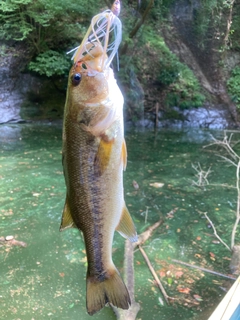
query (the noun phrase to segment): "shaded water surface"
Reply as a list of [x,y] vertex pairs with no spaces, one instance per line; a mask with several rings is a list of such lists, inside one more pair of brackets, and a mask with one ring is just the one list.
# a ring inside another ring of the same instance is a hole
[[[198,182],[197,172],[191,166],[200,164],[202,169],[206,171],[211,167],[211,172],[207,179],[212,184],[234,184],[235,174],[234,169],[219,161],[215,155],[201,147],[211,142],[211,134],[221,138],[222,132],[196,131],[172,131],[162,130],[156,135],[151,131],[127,131],[126,138],[128,149],[128,166],[124,176],[125,198],[139,233],[162,217],[164,222],[144,247],[168,294],[176,299],[168,306],[152,280],[152,277],[139,251],[135,252],[135,299],[142,306],[137,319],[188,319],[205,320],[233,282],[229,280],[174,263],[171,259],[176,259],[228,274],[230,254],[225,247],[217,242],[209,225],[201,213],[206,212],[215,224],[220,235],[230,246],[230,236],[236,204],[236,193],[234,189],[210,185],[201,188],[196,186],[193,181]],[[16,246],[0,242],[0,319],[82,319],[90,319],[85,310],[85,289],[86,257],[83,243],[79,231],[72,229],[60,233],[59,228],[65,197],[65,189],[61,161],[61,126],[56,124],[0,125],[0,237],[13,236],[16,240],[27,242],[27,247]],[[116,233],[113,246],[113,258],[121,273],[123,264],[124,240]],[[116,319],[110,308],[105,308],[93,317],[95,319]],[[133,179],[139,186],[139,190],[133,187]]]

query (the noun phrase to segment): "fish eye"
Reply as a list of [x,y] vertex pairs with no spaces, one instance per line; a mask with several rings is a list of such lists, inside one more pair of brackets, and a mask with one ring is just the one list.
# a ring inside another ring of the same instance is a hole
[[75,86],[79,85],[79,84],[81,81],[81,74],[77,73],[73,75],[72,78],[72,84]]

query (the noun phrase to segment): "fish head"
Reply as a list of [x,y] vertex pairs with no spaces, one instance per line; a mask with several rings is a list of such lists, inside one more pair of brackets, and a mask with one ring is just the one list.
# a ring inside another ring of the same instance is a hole
[[[115,14],[109,10],[93,17],[91,24],[80,46],[76,50],[73,57],[74,63],[70,71],[68,86],[67,100],[64,112],[71,113],[71,117],[77,120],[82,119],[83,115],[79,115],[83,109],[90,106],[94,107],[102,105],[107,110],[115,108],[120,110],[115,112],[111,112],[113,118],[119,116],[123,103],[123,97],[118,87],[112,70],[110,67],[111,62],[117,51],[121,41],[122,31],[122,27],[121,22]],[[103,110],[102,113],[107,112]]]
[[68,88],[74,100],[78,101],[78,104],[96,103],[107,98],[108,92],[108,72],[104,72],[101,67],[102,62],[106,59],[101,46],[97,43],[93,43],[89,51],[83,58],[76,62],[75,62],[70,71],[69,78]]

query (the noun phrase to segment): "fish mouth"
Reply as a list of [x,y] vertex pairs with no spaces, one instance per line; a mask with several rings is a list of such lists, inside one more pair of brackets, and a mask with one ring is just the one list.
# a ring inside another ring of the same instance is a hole
[[91,18],[91,23],[84,37],[80,46],[68,52],[69,53],[75,51],[72,58],[75,64],[80,61],[89,61],[93,60],[98,59],[97,65],[92,65],[91,68],[92,70],[89,75],[94,75],[95,72],[102,72],[109,67],[114,57],[117,52],[122,39],[122,24],[119,18],[111,10],[107,10]]

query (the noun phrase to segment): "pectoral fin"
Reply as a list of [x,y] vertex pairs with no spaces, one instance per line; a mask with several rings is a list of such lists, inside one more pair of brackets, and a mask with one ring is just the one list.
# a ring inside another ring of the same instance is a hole
[[105,107],[104,112],[100,113],[100,112],[95,115],[90,122],[91,123],[87,126],[83,124],[81,124],[82,129],[88,132],[89,132],[96,137],[98,137],[100,136],[112,125],[116,118],[116,110],[111,108],[106,108]]
[[102,175],[109,163],[110,158],[113,144],[114,143],[114,139],[110,140],[107,139],[107,137],[102,137],[99,144],[98,151],[96,155],[94,163],[96,171],[100,175]]
[[74,222],[71,214],[69,204],[68,198],[66,195],[66,199],[61,222],[60,231],[62,231],[68,228],[74,227],[77,228],[77,227]]
[[119,223],[116,229],[123,237],[128,239],[132,242],[136,242],[138,239],[135,227],[129,212],[126,206],[124,205],[121,218]]

